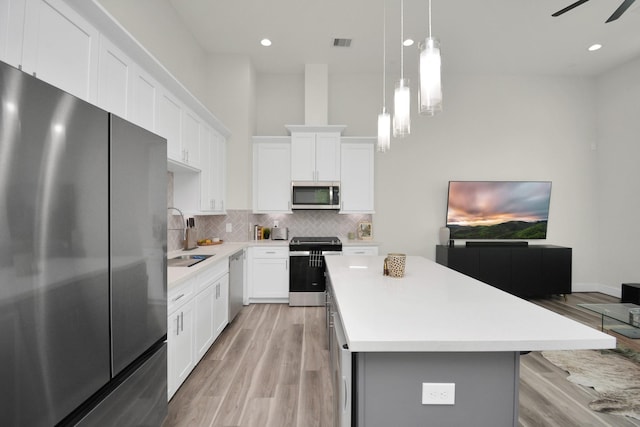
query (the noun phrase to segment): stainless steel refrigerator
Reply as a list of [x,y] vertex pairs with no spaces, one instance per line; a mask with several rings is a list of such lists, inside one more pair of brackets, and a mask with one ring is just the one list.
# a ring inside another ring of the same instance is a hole
[[166,140],[0,62],[0,425],[7,426],[98,425],[160,425],[167,414],[166,351]]

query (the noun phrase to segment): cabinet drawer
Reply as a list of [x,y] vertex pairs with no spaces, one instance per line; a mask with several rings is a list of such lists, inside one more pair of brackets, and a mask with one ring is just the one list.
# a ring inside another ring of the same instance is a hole
[[288,258],[289,254],[289,251],[287,247],[253,247],[252,250],[254,258]]
[[211,266],[205,270],[199,273],[197,277],[197,286],[196,293],[210,285],[225,274],[228,273],[228,258],[224,257]]
[[357,255],[378,256],[378,246],[351,247],[343,247],[342,252],[343,255]]
[[171,289],[168,293],[167,309],[167,313],[170,314],[179,308],[187,302],[191,300],[195,293],[196,278],[193,278],[186,281],[180,285],[175,288]]

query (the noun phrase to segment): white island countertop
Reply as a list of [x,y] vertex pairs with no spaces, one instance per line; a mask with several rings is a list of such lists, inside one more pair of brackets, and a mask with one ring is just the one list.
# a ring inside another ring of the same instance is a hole
[[382,273],[384,256],[343,256],[326,258],[328,272],[350,351],[355,352],[494,352],[615,348],[615,338],[495,288],[422,257],[408,256],[404,278],[385,277]]

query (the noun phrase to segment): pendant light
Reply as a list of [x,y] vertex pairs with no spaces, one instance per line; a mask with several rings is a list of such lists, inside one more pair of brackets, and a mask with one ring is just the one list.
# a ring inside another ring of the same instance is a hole
[[419,108],[419,114],[434,115],[438,112],[442,111],[441,65],[441,59],[440,44],[438,40],[432,37],[431,30],[431,0],[429,0],[428,5],[429,9],[428,16],[429,33],[424,42],[419,44],[419,82],[420,86],[418,94]]
[[382,96],[383,102],[382,111],[378,116],[378,133],[377,148],[379,152],[384,152],[390,149],[390,137],[391,121],[390,116],[386,109],[386,4],[386,0],[383,0],[383,75]]
[[396,85],[394,95],[394,106],[393,129],[393,133],[394,137],[403,137],[409,135],[410,131],[410,92],[408,79],[404,79],[404,68],[403,53],[404,47],[403,43],[404,33],[404,24],[403,20],[404,8],[404,0],[401,0],[401,36],[400,40],[401,58],[401,69],[400,78]]

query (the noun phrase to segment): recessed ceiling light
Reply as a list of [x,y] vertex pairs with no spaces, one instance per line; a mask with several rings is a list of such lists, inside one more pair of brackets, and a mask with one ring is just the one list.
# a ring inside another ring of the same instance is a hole
[[404,40],[403,45],[404,46],[406,47],[411,46],[414,44],[414,40],[409,38]]
[[590,51],[596,51],[603,47],[602,46],[602,45],[597,43],[592,45],[587,49]]
[[272,43],[270,39],[266,38],[265,38],[260,41],[261,45],[266,47],[271,46]]

